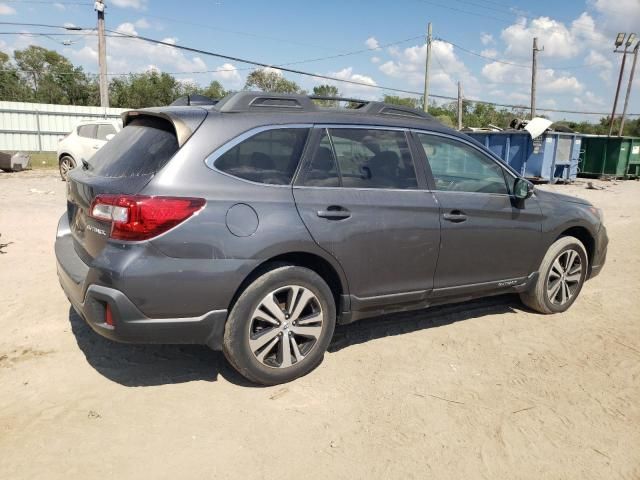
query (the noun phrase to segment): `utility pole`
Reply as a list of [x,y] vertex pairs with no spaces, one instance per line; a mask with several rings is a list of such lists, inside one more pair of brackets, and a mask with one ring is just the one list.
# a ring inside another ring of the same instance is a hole
[[636,45],[634,49],[634,54],[633,61],[628,83],[623,111],[618,135],[620,138],[623,134],[623,131],[628,104],[633,82],[638,55],[638,51],[640,47],[640,40]]
[[[612,134],[618,98],[624,72],[625,63],[628,49],[636,38],[636,34],[632,33],[628,36],[626,42],[625,41],[626,33],[618,33],[615,42],[615,47],[614,53],[622,53],[623,56],[616,90],[610,122],[608,135],[611,136]],[[624,44],[624,50],[619,52],[618,48]]]
[[458,130],[462,130],[462,115],[463,105],[462,88],[462,84],[459,80],[458,83],[458,89],[457,110],[457,114]]
[[103,0],[95,0],[94,9],[97,13],[98,33],[98,44],[99,66],[99,78],[100,100],[101,106],[104,110],[109,107],[107,72],[106,44],[105,35],[104,16],[106,7]]
[[625,50],[623,54],[619,76],[615,95],[614,99],[613,108],[610,120],[609,132],[608,135],[611,136],[612,134],[615,118],[616,108],[623,76],[626,58],[627,50],[625,46]]
[[423,107],[425,112],[428,112],[429,94],[429,86],[430,64],[431,51],[432,35],[432,25],[429,21],[427,31],[427,36],[426,63],[425,70],[424,93],[424,105]]
[[537,63],[537,53],[542,50],[538,48],[538,38],[534,37],[533,41],[532,64],[532,69],[531,92],[531,118],[533,119],[536,115],[536,85]]

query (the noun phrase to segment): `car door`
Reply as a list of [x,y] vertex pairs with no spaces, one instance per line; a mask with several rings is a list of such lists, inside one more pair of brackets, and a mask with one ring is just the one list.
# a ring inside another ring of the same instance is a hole
[[79,126],[77,131],[78,135],[77,139],[78,143],[77,154],[80,160],[89,160],[93,155],[97,149],[92,148],[95,146],[97,125],[95,124],[85,124]]
[[94,153],[105,145],[109,139],[111,139],[116,133],[116,129],[112,124],[108,123],[98,124],[96,131],[96,139],[92,147]]
[[517,202],[511,194],[513,183],[516,178],[514,174],[473,144],[454,137],[429,133],[417,133],[416,137],[426,156],[434,193],[440,206],[441,236],[439,258],[434,281],[435,289],[444,289],[442,293],[453,293],[456,288],[471,289],[493,288],[518,284],[537,268],[536,262],[540,254],[542,215],[535,196],[522,203]]
[[424,170],[416,169],[406,132],[400,129],[380,129],[344,126],[315,127],[302,167],[293,188],[293,193],[301,218],[316,242],[338,260],[347,275],[354,309],[415,301],[423,298],[432,287],[439,246],[439,210],[434,198],[425,188]]

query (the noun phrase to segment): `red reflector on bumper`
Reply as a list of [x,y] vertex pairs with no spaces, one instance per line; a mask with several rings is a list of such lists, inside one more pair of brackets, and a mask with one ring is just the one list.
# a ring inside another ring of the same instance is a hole
[[105,311],[105,323],[113,327],[115,326],[110,305],[107,303]]

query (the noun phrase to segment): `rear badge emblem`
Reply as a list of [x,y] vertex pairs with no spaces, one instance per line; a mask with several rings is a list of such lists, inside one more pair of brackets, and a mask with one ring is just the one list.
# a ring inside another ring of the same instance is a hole
[[100,235],[107,236],[107,232],[105,230],[95,227],[92,225],[87,225],[87,230],[88,230],[95,233]]

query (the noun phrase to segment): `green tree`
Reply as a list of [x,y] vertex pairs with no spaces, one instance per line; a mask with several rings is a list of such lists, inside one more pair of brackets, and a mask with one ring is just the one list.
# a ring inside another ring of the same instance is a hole
[[[340,97],[340,93],[338,88],[333,85],[324,84],[313,87],[313,95],[317,96],[326,97]],[[339,102],[332,100],[316,100],[317,104],[323,106],[335,108],[339,107]]]
[[302,91],[298,85],[293,81],[284,78],[280,72],[264,69],[258,69],[260,70],[255,70],[248,75],[244,88],[245,89],[257,89],[265,92],[282,93],[302,93]]
[[224,97],[231,92],[227,91],[219,81],[214,80],[205,88],[200,91],[201,94],[210,98],[215,99],[220,99]]
[[0,51],[0,100],[9,101],[30,101],[32,98],[32,93],[21,77],[18,70],[11,62],[10,57],[6,54]]
[[184,93],[184,87],[171,75],[153,70],[148,72],[137,74],[131,74],[125,77],[115,78],[111,81],[109,88],[110,94],[110,102],[113,107],[130,108],[139,108],[168,105]]
[[383,95],[383,102],[396,105],[404,106],[412,108],[421,108],[422,101],[421,97],[420,99],[411,97],[402,97],[395,95]]
[[82,68],[74,66],[67,58],[54,51],[36,46],[30,46],[25,49],[14,52],[15,61],[26,84],[32,90],[32,100],[38,102],[64,104],[86,105],[91,101],[95,86],[96,80],[86,75]]

